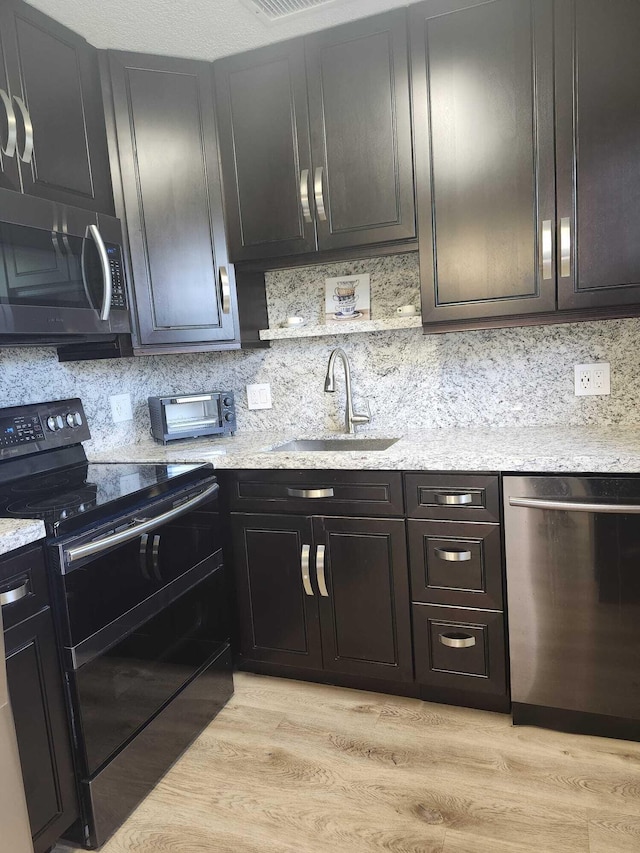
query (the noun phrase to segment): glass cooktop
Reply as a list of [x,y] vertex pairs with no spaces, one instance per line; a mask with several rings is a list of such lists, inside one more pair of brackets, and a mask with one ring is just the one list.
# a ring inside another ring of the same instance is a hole
[[34,474],[0,486],[0,516],[8,517],[41,519],[45,524],[48,535],[56,536],[108,518],[161,496],[168,492],[202,481],[211,471],[211,466],[194,464],[122,464],[118,463],[90,464],[85,463],[40,474]]

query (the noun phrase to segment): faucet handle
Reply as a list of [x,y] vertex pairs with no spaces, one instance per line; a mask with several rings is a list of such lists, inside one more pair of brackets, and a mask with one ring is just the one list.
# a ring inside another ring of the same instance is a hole
[[364,414],[354,414],[352,417],[352,422],[359,425],[363,424],[367,424],[371,422],[372,416],[370,404],[369,399],[365,397],[366,413]]

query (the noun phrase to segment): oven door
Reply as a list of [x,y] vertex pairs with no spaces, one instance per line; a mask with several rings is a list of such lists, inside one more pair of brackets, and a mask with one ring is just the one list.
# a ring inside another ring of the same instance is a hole
[[118,253],[120,226],[116,219],[104,217],[74,208],[54,205],[43,200],[19,198],[3,209],[0,224],[0,336],[41,336],[54,339],[65,335],[83,336],[128,331],[129,325],[122,315],[126,315],[126,301],[120,308],[121,296],[114,301],[114,281],[109,249]]
[[[228,606],[221,549],[217,502],[210,500],[218,485],[210,479],[196,489],[191,488],[158,502],[155,506],[141,508],[132,522],[119,525],[122,529],[58,545],[65,557],[64,570],[54,576],[65,667],[69,683],[83,775],[91,776],[159,712],[193,677],[218,655],[229,639]],[[136,528],[152,528],[136,536]],[[109,545],[116,537],[125,540]]]

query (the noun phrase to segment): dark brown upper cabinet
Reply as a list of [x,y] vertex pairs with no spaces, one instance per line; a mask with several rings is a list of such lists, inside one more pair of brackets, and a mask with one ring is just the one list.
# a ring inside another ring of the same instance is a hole
[[410,21],[414,109],[414,137],[417,179],[423,318],[426,323],[554,311],[556,304],[554,241],[555,205],[553,79],[553,0],[429,0],[410,9]]
[[302,196],[310,193],[311,159],[303,41],[299,39],[218,61],[214,66],[216,85],[220,146],[225,196],[229,253],[233,261],[267,258],[311,252],[317,247],[313,219],[304,216]]
[[221,152],[230,255],[233,261],[256,260],[410,239],[415,236],[415,218],[406,22],[404,9],[217,62],[215,69]]
[[556,0],[556,75],[559,273],[558,282],[559,308],[564,309],[620,306],[640,302],[640,120],[639,97],[640,68],[640,5],[636,0]]
[[208,63],[139,54],[109,52],[109,63],[117,163],[121,180],[115,191],[118,216],[126,223],[137,316],[136,352],[145,353],[194,346],[218,349],[238,347],[238,319],[234,273],[228,263],[223,220],[211,69]]
[[0,84],[6,97],[0,107],[4,129],[2,138],[4,186],[29,194],[98,212],[113,214],[113,202],[97,56],[95,49],[79,36],[60,24],[18,0],[7,0],[0,8],[0,28],[4,61],[0,75]]

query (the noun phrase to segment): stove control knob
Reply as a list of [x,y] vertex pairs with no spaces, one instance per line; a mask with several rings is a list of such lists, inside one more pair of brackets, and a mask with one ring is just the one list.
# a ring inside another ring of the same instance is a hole
[[83,424],[83,420],[81,414],[78,412],[74,412],[73,417],[74,425],[79,427]]
[[55,431],[57,428],[57,426],[55,418],[51,416],[49,416],[46,421],[48,429],[51,431]]
[[72,413],[68,413],[65,418],[66,422],[69,427],[74,427],[75,425],[74,415]]
[[63,429],[65,424],[65,422],[62,416],[58,415],[55,419],[56,423],[56,428],[59,429]]
[[227,412],[224,416],[224,420],[227,422],[231,422],[233,419],[233,415],[231,412]]

